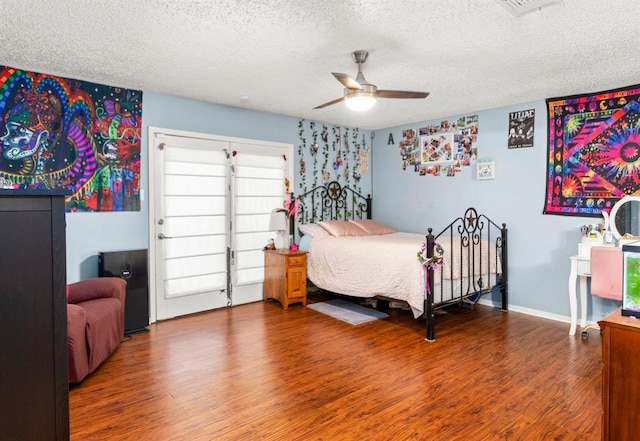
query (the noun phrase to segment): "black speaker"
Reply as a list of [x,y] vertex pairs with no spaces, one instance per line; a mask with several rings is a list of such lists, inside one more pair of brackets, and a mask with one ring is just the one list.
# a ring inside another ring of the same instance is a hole
[[98,262],[99,266],[98,273],[100,277],[119,277],[127,281],[125,304],[124,330],[126,335],[146,331],[149,324],[149,301],[148,278],[148,250],[142,250],[134,250],[110,252],[100,252]]

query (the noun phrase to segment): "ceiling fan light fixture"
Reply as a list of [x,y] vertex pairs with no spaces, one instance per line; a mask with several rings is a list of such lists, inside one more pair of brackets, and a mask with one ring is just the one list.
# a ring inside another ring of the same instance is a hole
[[344,100],[346,105],[350,110],[357,111],[365,111],[371,109],[376,103],[376,98],[375,93],[357,90],[353,90],[345,94]]
[[[430,94],[427,92],[418,92],[398,90],[378,90],[377,86],[368,82],[365,78],[362,69],[362,64],[367,60],[368,52],[363,50],[352,52],[352,57],[358,66],[358,73],[355,79],[346,74],[332,72],[332,74],[344,87],[344,92],[343,97],[327,102],[313,108],[316,109],[321,109],[338,103],[344,101],[346,105],[350,110],[359,111],[365,111],[371,109],[375,104],[378,98],[419,99],[425,98]],[[563,1],[561,0],[543,0],[546,1]]]

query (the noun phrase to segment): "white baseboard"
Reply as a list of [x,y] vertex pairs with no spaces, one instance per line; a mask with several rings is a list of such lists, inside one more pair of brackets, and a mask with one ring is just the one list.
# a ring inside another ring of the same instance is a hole
[[[548,319],[565,323],[570,324],[572,319],[568,316],[565,316],[551,313],[544,311],[509,304],[508,306],[510,311],[521,313],[537,317]],[[497,302],[487,299],[481,299],[477,302],[480,304],[497,308],[501,308],[501,303]],[[586,324],[590,324],[589,322]]]

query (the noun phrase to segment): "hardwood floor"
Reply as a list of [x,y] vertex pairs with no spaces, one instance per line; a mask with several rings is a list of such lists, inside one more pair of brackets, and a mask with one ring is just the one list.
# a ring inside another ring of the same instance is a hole
[[600,440],[601,406],[601,337],[592,329],[589,340],[569,336],[567,324],[477,305],[473,311],[462,308],[437,317],[435,343],[424,341],[424,322],[414,320],[409,311],[389,310],[391,317],[355,327],[296,304],[283,311],[277,303],[260,302],[157,323],[147,333],[137,334],[123,344],[96,372],[70,391],[71,440],[440,440],[570,440],[593,441]]

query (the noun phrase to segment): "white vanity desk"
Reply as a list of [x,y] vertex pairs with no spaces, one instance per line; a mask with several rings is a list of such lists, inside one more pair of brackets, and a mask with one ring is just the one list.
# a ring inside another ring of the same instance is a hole
[[[575,335],[578,314],[577,307],[577,300],[576,283],[579,276],[580,305],[581,311],[581,317],[580,326],[583,330],[587,325],[587,279],[591,277],[590,256],[591,245],[581,243],[579,246],[579,254],[570,257],[571,263],[571,268],[569,278],[569,298],[571,319],[569,335]],[[615,246],[612,244],[597,243],[593,245],[602,246]]]
[[[575,335],[578,314],[577,307],[577,300],[576,283],[579,276],[581,316],[580,326],[584,329],[587,324],[587,278],[591,277],[590,258],[590,252],[591,246],[597,245],[602,246],[614,246],[614,244],[604,243],[580,243],[578,247],[578,255],[570,256],[571,264],[571,268],[569,278],[569,296],[571,319],[569,335]],[[610,214],[603,211],[604,223],[605,230],[610,229],[613,237],[616,241],[620,241],[621,237],[626,233],[639,234],[640,230],[636,229],[640,226],[640,223],[637,216],[640,212],[640,196],[625,196],[613,205]],[[631,231],[625,231],[620,224],[624,225],[631,226]]]

